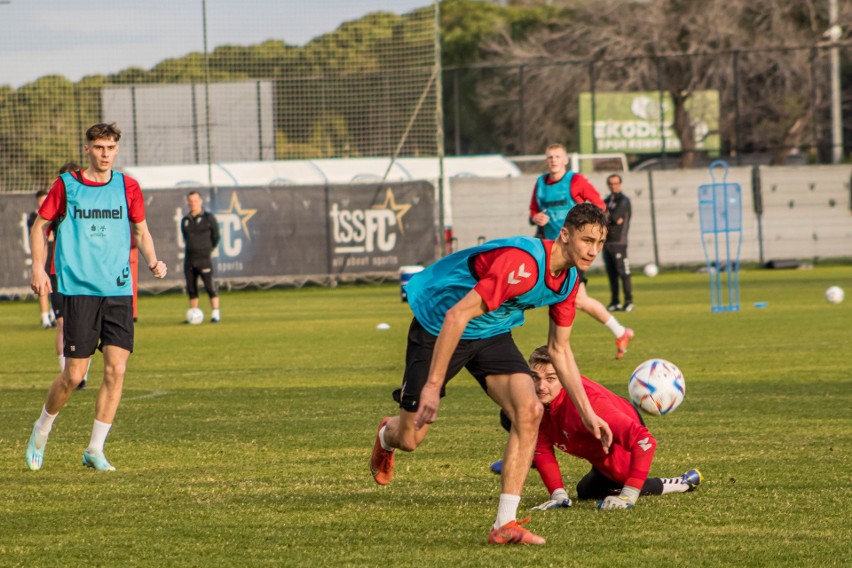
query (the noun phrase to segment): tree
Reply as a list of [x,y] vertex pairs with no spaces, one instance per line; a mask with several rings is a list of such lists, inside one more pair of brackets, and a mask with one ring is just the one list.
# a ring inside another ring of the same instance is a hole
[[[595,90],[665,90],[671,97],[674,108],[674,129],[682,145],[681,165],[691,166],[695,158],[694,122],[688,111],[688,102],[698,89],[719,89],[723,98],[723,137],[733,139],[737,108],[749,109],[739,117],[751,138],[746,142],[773,152],[775,162],[781,161],[790,148],[799,146],[813,129],[818,101],[812,100],[816,73],[812,73],[811,50],[794,48],[814,45],[825,26],[825,8],[815,0],[788,2],[781,0],[655,0],[636,2],[601,0],[597,2],[562,2],[571,8],[558,23],[519,42],[505,36],[488,44],[489,60],[523,65],[527,72],[523,80],[536,86],[526,107],[528,129],[535,138],[551,140],[567,131],[576,131],[576,95],[595,79]],[[480,90],[484,106],[508,123],[517,121],[516,101],[521,84],[509,71]],[[734,82],[739,84],[739,101],[734,98]],[[553,125],[554,119],[568,128],[560,130]],[[510,85],[510,89],[497,89],[497,85]],[[732,53],[737,50],[744,52],[739,57]],[[564,63],[568,57],[576,63]]]

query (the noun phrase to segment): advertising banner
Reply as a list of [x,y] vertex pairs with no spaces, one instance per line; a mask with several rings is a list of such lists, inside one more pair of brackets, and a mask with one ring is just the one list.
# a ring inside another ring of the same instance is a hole
[[[594,117],[592,111],[592,93],[584,92],[579,96],[580,112],[580,153],[644,153],[681,152],[681,144],[673,128],[674,108],[670,94],[664,93],[661,101],[659,93],[655,91],[643,92],[594,92]],[[717,153],[720,147],[719,126],[719,93],[715,90],[694,91],[684,105],[694,128],[696,149]]]
[[[206,210],[216,215],[221,239],[212,256],[215,276],[219,280],[247,281],[316,275],[354,275],[366,273],[395,273],[403,265],[428,264],[438,256],[434,191],[431,184],[424,182],[399,182],[378,185],[373,184],[336,186],[284,186],[196,189],[192,188],[144,191],[147,223],[152,234],[159,259],[167,263],[169,272],[165,282],[180,286],[183,281],[184,243],[180,228],[181,219],[187,214],[186,196],[189,191],[199,191]],[[28,289],[30,282],[30,253],[27,217],[36,204],[34,195],[0,195],[0,289]],[[139,269],[140,286],[156,282],[148,270]]]

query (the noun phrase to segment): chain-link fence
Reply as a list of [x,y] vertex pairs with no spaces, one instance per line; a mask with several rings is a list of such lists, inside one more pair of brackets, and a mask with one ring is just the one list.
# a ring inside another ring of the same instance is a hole
[[[715,156],[724,156],[733,164],[766,163],[829,163],[832,155],[830,46],[819,46],[696,54],[678,54],[661,57],[610,58],[593,60],[533,61],[508,65],[444,68],[444,99],[448,154],[502,153],[511,156],[542,153],[549,142],[559,141],[575,152],[624,152],[636,163],[651,160],[645,167],[672,167],[676,165],[705,165]],[[852,151],[852,82],[849,71],[852,46],[837,47],[843,65],[842,106],[844,139],[843,156]]]
[[[497,153],[514,156],[542,153],[548,142],[559,141],[576,153],[622,152],[637,166],[702,165],[719,155],[733,164],[770,163],[828,163],[833,154],[830,45],[666,56],[538,61],[439,70],[437,1],[423,0],[398,13],[383,11],[387,0],[358,0],[359,15],[299,46],[287,43],[282,35],[247,45],[231,43],[228,29],[239,26],[268,26],[268,20],[309,23],[303,3],[247,0],[237,8],[224,0],[208,0],[191,5],[157,0],[157,21],[97,34],[102,49],[142,41],[162,46],[166,55],[150,68],[128,67],[111,74],[91,74],[71,81],[60,73],[43,76],[17,87],[0,86],[0,191],[32,191],[49,185],[59,166],[70,160],[82,161],[83,131],[94,122],[116,121],[124,133],[118,167],[368,156],[437,156],[445,145],[450,155]],[[93,73],[99,73],[99,59],[76,48],[93,34],[62,21],[60,34],[46,32],[39,42],[51,48],[59,69],[84,59]],[[0,70],[14,64],[14,22],[4,21],[9,32],[0,37]],[[852,79],[842,89],[845,140],[852,141]],[[852,46],[837,46],[845,77],[851,77]],[[141,39],[135,35],[140,28],[156,31]],[[326,25],[341,16],[320,13]],[[852,145],[848,141],[841,154],[848,155]]]
[[[124,10],[125,31],[75,25],[76,17],[59,25],[63,32],[51,35],[48,21],[41,41],[45,49],[53,49],[59,68],[70,67],[84,55],[77,48],[97,36],[102,54],[117,46],[145,42],[170,53],[148,70],[132,66],[111,74],[100,74],[100,57],[89,57],[90,74],[74,82],[61,73],[36,78],[16,88],[0,85],[0,191],[31,191],[49,186],[61,165],[69,161],[85,162],[82,150],[84,131],[95,122],[116,122],[123,133],[117,167],[364,156],[438,156],[441,141],[438,96],[441,81],[437,27],[437,1],[401,2],[408,7],[400,13],[387,11],[388,1],[360,0],[345,9],[354,15],[330,14],[320,6],[309,10],[305,3],[247,0],[236,6],[223,0],[165,2],[157,1],[140,14],[156,13],[156,22],[134,22],[130,7],[110,6],[111,11]],[[299,46],[286,43],[282,34],[248,46],[229,43],[229,30],[235,26],[269,28],[269,19],[327,31]],[[0,58],[15,50],[14,3],[3,7],[7,32],[0,42]],[[2,67],[9,69],[16,63],[9,58]],[[327,29],[332,22],[345,22],[335,29]],[[138,36],[143,26],[149,36]],[[47,7],[39,13],[48,18]]]

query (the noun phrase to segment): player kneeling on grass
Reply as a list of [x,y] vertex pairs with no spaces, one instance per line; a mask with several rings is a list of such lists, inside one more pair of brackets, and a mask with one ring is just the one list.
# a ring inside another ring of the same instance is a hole
[[465,366],[513,422],[504,456],[501,492],[496,519],[487,541],[493,544],[543,544],[545,539],[520,526],[525,522],[515,520],[521,492],[529,470],[542,409],[529,378],[529,365],[513,341],[511,329],[524,323],[524,310],[550,305],[549,347],[553,355],[554,376],[564,382],[566,391],[582,413],[584,425],[605,454],[612,438],[608,426],[591,410],[569,342],[575,311],[575,300],[579,283],[579,271],[588,269],[601,250],[605,239],[607,219],[604,212],[592,204],[581,204],[571,210],[556,241],[519,237],[497,240],[448,255],[412,277],[405,288],[414,317],[409,332],[403,386],[393,394],[400,407],[399,415],[381,420],[369,464],[376,483],[387,485],[393,477],[395,448],[413,452],[421,443],[435,420],[446,383]]
[[598,509],[632,509],[640,495],[660,495],[693,491],[703,479],[698,469],[691,469],[677,478],[647,478],[656,448],[656,440],[644,424],[636,409],[625,399],[586,377],[582,377],[583,386],[594,412],[609,424],[613,435],[613,442],[608,454],[604,452],[599,441],[584,427],[579,414],[561,385],[547,349],[544,345],[533,352],[529,361],[538,398],[544,405],[544,415],[541,421],[534,457],[534,463],[552,498],[533,509],[540,510],[571,506],[571,501],[564,487],[562,476],[554,452],[554,447],[592,463],[592,468],[577,484],[578,499],[598,499]]

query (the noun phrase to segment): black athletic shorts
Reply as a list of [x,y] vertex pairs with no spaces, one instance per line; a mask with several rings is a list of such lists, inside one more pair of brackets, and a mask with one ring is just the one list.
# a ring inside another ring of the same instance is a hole
[[98,349],[102,350],[104,346],[115,346],[133,352],[134,325],[133,320],[132,296],[99,297],[95,296],[64,296],[63,306],[64,322],[63,332],[64,342],[64,354],[66,358],[88,358]]
[[[441,397],[445,396],[446,383],[465,367],[487,393],[486,377],[490,375],[502,375],[520,373],[529,375],[530,371],[528,363],[515,344],[510,331],[487,339],[469,340],[461,340],[452,355],[441,391]],[[418,407],[420,393],[427,380],[433,352],[437,337],[426,331],[417,320],[413,319],[409,330],[406,357],[406,365],[402,388],[393,391],[393,397],[405,411],[414,412]]]
[[198,258],[186,257],[184,267],[187,292],[190,299],[198,298],[198,291],[197,280],[200,275],[206,291],[209,297],[213,298],[218,296],[218,291],[213,278],[214,275],[212,265],[212,261],[210,257]]
[[50,294],[50,299],[51,307],[54,313],[56,319],[63,317],[62,309],[63,295],[58,290],[58,286],[57,279],[55,274],[51,274],[49,275],[52,291]]

